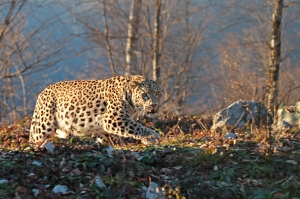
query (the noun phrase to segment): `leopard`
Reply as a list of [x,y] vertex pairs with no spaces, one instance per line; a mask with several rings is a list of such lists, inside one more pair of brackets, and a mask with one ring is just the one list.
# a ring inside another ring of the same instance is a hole
[[133,138],[141,141],[141,143],[147,145],[160,142],[161,135],[150,127],[147,127],[137,120],[141,117],[154,117],[157,113],[159,107],[162,94],[160,84],[160,80],[153,80],[140,75],[132,75],[130,76],[115,76],[107,79],[93,80],[75,80],[58,82],[50,85],[43,90],[38,96],[32,118],[29,137],[29,142],[34,144],[46,141],[50,134],[54,132],[56,137],[65,138],[72,136],[81,137],[95,135],[109,135],[127,138]]

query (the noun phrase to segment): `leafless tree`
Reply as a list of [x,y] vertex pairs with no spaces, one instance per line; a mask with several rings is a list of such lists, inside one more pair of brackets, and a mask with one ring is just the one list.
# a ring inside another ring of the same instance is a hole
[[161,20],[162,16],[161,12],[162,6],[162,0],[156,0],[156,3],[155,8],[156,6],[155,13],[154,25],[153,44],[153,56],[152,60],[153,74],[153,79],[155,80],[159,78],[160,78],[161,59],[162,47],[162,40],[161,42],[162,37],[161,34],[162,30],[161,25],[162,27]]
[[[137,0],[123,1],[98,0],[91,3],[82,0],[79,7],[90,9],[81,10],[75,15],[76,19],[80,22],[84,30],[84,35],[90,41],[97,45],[99,54],[104,60],[109,60],[109,64],[113,62],[118,74],[141,74],[153,79],[161,78],[164,91],[164,102],[166,110],[171,110],[181,114],[187,98],[192,95],[195,89],[201,90],[201,86],[195,86],[195,80],[201,69],[206,63],[202,58],[208,54],[205,53],[206,49],[201,47],[209,24],[209,5],[198,4],[188,0],[182,1],[166,0],[148,1],[150,0],[141,1]],[[101,16],[103,16],[104,3],[105,1],[105,12],[106,22],[102,23]],[[104,72],[106,64],[101,64],[104,68],[100,69]],[[113,69],[110,74],[114,75]],[[212,39],[206,36],[207,40]],[[98,62],[96,67],[100,67]],[[106,43],[110,44],[109,48]]]
[[126,66],[125,75],[130,75],[131,73],[131,68],[132,68],[138,64],[137,60],[136,51],[138,44],[138,32],[140,20],[141,4],[141,0],[132,0],[130,13],[128,25],[128,32],[126,46]]
[[[297,24],[297,18],[299,18],[299,2],[295,1],[271,1],[252,1],[247,2],[233,1],[227,5],[222,5],[226,13],[221,13],[226,20],[230,17],[234,23],[225,25],[227,32],[224,36],[221,43],[217,44],[218,51],[222,61],[220,64],[219,73],[212,73],[215,79],[219,78],[219,81],[214,83],[220,95],[226,99],[224,106],[237,100],[242,99],[247,100],[251,99],[264,102],[273,114],[281,102],[297,101],[300,96],[295,91],[300,85],[296,83],[299,70],[296,67],[299,63],[295,57],[299,48],[299,27]],[[224,99],[220,98],[216,99],[220,105]],[[237,12],[230,12],[234,10]],[[221,20],[220,23],[225,22]],[[282,21],[281,25],[278,23]]]
[[113,75],[117,75],[116,68],[115,70],[115,65],[113,59],[113,55],[111,46],[109,38],[109,26],[107,22],[106,9],[107,9],[106,6],[106,2],[107,1],[103,0],[103,19],[105,27],[104,36],[105,34],[105,42],[107,50],[110,66],[111,70],[113,74]]
[[275,116],[278,104],[277,100],[278,96],[278,87],[279,73],[279,69],[281,61],[281,25],[283,10],[283,0],[274,0],[273,4],[272,25],[272,36],[270,44],[270,63],[268,77],[269,90],[268,99],[268,108],[271,113]]
[[[38,10],[45,6],[50,6],[51,3],[45,1],[39,2],[29,2],[25,0],[13,0],[0,3],[0,10],[3,15],[0,21],[0,100],[0,122],[8,122],[15,121],[22,116],[28,115],[33,108],[28,99],[29,95],[32,103],[32,85],[36,84],[39,79],[34,74],[44,69],[54,65],[68,58],[68,56],[62,57],[64,55],[61,51],[65,43],[68,43],[69,39],[67,37],[62,40],[54,41],[52,35],[53,31],[50,30],[53,20],[46,20],[41,23],[37,22],[44,19],[38,18],[35,14]],[[34,20],[39,25],[34,28],[27,26],[29,20]]]

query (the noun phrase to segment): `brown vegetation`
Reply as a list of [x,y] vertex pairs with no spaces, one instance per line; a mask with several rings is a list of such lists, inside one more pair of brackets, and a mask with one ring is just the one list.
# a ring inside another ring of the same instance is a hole
[[[291,198],[300,196],[299,187],[300,169],[299,171],[300,129],[295,129],[279,133],[270,137],[268,131],[261,129],[251,129],[247,127],[237,130],[238,140],[228,140],[224,138],[225,131],[214,132],[209,131],[211,120],[206,118],[194,117],[170,116],[166,115],[156,123],[143,121],[148,125],[160,130],[164,135],[159,145],[146,147],[132,140],[124,140],[114,139],[114,151],[107,151],[108,148],[95,144],[91,138],[82,139],[72,138],[65,140],[51,138],[56,147],[53,155],[44,149],[36,151],[28,146],[28,131],[30,124],[30,118],[25,119],[18,124],[0,127],[0,198],[114,198],[145,198],[148,188],[152,183],[156,183],[164,198],[255,198]],[[64,193],[58,193],[54,192],[60,185],[68,187]]]

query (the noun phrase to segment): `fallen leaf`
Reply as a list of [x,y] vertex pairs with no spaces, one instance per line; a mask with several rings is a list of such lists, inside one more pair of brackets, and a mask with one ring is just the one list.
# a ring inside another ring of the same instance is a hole
[[287,160],[286,162],[291,164],[295,165],[299,164],[294,160]]
[[106,186],[103,182],[100,176],[97,176],[92,180],[91,185],[94,183],[96,183],[96,185],[100,188],[105,188]]
[[245,194],[245,190],[243,185],[241,184],[240,188],[238,189],[244,194]]
[[17,193],[15,193],[15,199],[22,199],[20,195]]
[[173,170],[179,170],[184,166],[176,166],[171,168],[175,169]]
[[247,184],[250,183],[250,179],[248,178],[244,178],[242,181],[243,184]]
[[83,172],[79,171],[81,170],[75,169],[71,171],[72,174],[79,175]]
[[14,190],[17,192],[22,193],[26,193],[27,189],[23,186],[19,186]]
[[286,198],[285,194],[283,193],[281,193],[277,192],[279,193],[274,193],[272,198]]
[[162,168],[160,171],[160,173],[172,173],[174,171],[172,169],[166,168]]
[[60,167],[63,167],[66,163],[65,157],[64,156],[60,162]]
[[226,187],[231,185],[225,182],[221,181],[220,180],[220,184],[223,186],[227,186]]

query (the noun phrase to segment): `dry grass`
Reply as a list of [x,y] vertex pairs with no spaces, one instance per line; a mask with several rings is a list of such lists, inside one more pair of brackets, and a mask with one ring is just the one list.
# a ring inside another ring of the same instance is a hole
[[[13,125],[0,127],[0,143],[0,180],[8,180],[0,185],[0,198],[88,198],[145,198],[145,192],[142,187],[148,187],[152,181],[158,184],[166,198],[291,198],[300,198],[299,185],[300,171],[299,167],[300,157],[299,128],[271,135],[264,129],[252,129],[248,127],[236,130],[238,140],[228,140],[224,138],[226,130],[215,132],[210,131],[209,120],[205,122],[203,118],[190,116],[182,117],[171,117],[160,120],[155,123],[143,121],[147,125],[160,130],[164,135],[160,144],[146,147],[135,141],[117,138],[113,139],[115,151],[109,156],[105,147],[97,145],[89,138],[84,139],[72,138],[68,140],[55,140],[56,149],[53,155],[44,150],[35,151],[27,145],[30,118],[26,118],[22,121]],[[52,192],[53,188],[59,184],[68,186],[68,192],[62,194]],[[106,185],[102,188],[96,183],[98,178]]]

